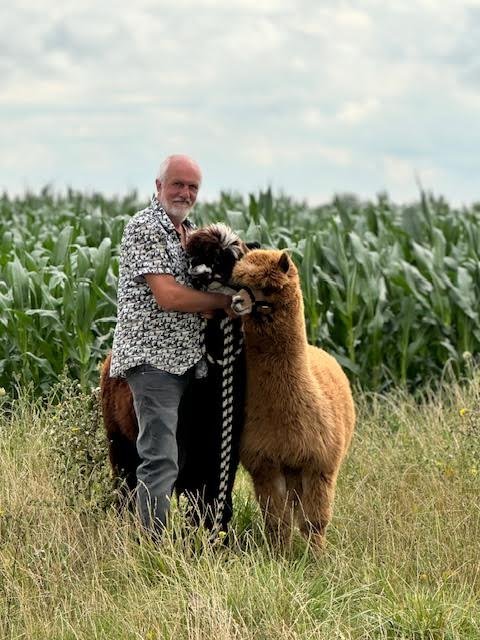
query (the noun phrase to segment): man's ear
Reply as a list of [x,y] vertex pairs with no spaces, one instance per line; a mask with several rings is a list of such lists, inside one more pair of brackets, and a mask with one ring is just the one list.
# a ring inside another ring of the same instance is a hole
[[157,191],[158,193],[161,189],[161,181],[157,178],[155,181],[155,183]]
[[261,247],[260,243],[256,241],[252,241],[254,242],[247,242],[245,243],[247,248],[250,250],[256,249],[260,249]]
[[290,266],[291,262],[288,253],[284,250],[281,255],[278,264],[278,268],[285,273],[288,273]]

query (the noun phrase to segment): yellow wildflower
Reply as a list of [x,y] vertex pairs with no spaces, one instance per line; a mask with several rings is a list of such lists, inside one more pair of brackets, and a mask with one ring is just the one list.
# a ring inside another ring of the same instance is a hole
[[445,475],[447,478],[451,478],[455,477],[456,473],[454,468],[452,466],[448,465],[449,466],[446,466],[444,471]]
[[459,415],[462,417],[466,415],[469,412],[467,408],[461,408],[459,411]]

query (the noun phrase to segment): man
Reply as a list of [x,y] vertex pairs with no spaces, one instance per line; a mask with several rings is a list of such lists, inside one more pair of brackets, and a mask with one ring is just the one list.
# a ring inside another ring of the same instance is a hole
[[191,288],[185,245],[186,234],[193,227],[187,216],[195,203],[201,183],[201,172],[197,163],[185,155],[171,155],[162,163],[156,182],[156,193],[149,207],[137,213],[126,226],[121,245],[118,293],[118,311],[112,351],[111,376],[125,376],[132,392],[139,429],[137,448],[141,462],[137,470],[137,505],[143,527],[160,533],[166,522],[171,494],[178,474],[178,454],[176,436],[179,404],[187,384],[201,363],[203,354],[202,344],[203,318],[219,308],[232,316],[230,295],[204,292]]

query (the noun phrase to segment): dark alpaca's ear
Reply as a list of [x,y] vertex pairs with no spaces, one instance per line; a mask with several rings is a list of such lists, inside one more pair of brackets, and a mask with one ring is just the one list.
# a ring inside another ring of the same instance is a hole
[[278,263],[278,268],[285,273],[289,273],[288,272],[290,268],[290,259],[287,252],[282,252],[282,253]]
[[254,242],[247,242],[245,243],[248,250],[260,249],[261,247],[260,243],[256,241],[252,241]]

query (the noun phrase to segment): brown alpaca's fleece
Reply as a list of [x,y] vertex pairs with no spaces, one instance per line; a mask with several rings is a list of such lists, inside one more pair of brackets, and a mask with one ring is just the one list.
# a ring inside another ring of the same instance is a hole
[[[121,429],[122,435],[135,443],[138,432],[138,428],[136,416],[134,410],[131,392],[126,379],[122,378],[110,378],[111,353],[109,353],[102,365],[101,374],[101,387],[104,392],[102,397],[104,417],[109,421],[110,428],[107,428],[108,435],[112,435]],[[106,387],[105,379],[108,379],[108,389]]]
[[256,495],[264,513],[269,531],[283,543],[291,537],[293,523],[297,521],[302,532],[320,547],[324,544],[325,529],[331,518],[336,481],[340,466],[351,440],[355,421],[355,411],[349,382],[337,361],[324,351],[307,343],[303,301],[297,269],[286,252],[274,250],[256,250],[248,253],[234,268],[233,281],[238,285],[250,288],[254,294],[272,305],[271,314],[264,309],[244,317],[247,365],[247,389],[246,420],[241,443],[241,462],[252,478]]
[[117,484],[120,477],[127,482],[123,492],[134,491],[136,484],[136,468],[140,462],[136,450],[136,440],[138,433],[138,424],[134,409],[133,400],[130,388],[125,378],[110,378],[111,353],[109,353],[102,365],[100,380],[102,411],[105,429],[108,442],[109,457],[113,475]]

